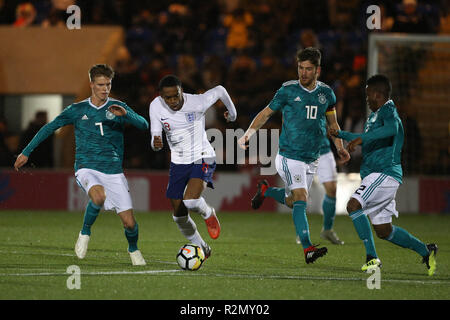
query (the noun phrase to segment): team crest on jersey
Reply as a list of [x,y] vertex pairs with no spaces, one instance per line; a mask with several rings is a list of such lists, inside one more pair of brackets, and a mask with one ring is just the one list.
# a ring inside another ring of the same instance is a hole
[[115,118],[115,115],[113,113],[108,110],[106,112],[106,118],[109,120],[111,120]]
[[328,103],[327,102],[327,99],[325,95],[326,94],[320,93],[318,95],[318,99],[319,103],[324,104]]
[[186,120],[189,124],[190,123],[195,121],[195,114],[193,111],[192,113],[188,113],[184,116],[186,116]]
[[302,182],[301,181],[301,175],[294,175],[294,180],[298,183]]

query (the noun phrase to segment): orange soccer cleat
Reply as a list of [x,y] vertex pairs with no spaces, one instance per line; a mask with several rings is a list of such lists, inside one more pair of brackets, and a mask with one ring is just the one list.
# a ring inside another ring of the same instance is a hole
[[221,229],[220,224],[217,218],[214,207],[213,209],[212,207],[212,212],[210,217],[204,220],[207,226],[208,232],[210,236],[212,239],[216,239],[219,237]]

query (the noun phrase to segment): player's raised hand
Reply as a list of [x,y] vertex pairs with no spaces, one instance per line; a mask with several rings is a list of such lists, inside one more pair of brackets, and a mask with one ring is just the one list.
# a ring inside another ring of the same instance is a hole
[[350,153],[355,151],[357,145],[363,144],[362,143],[362,139],[363,138],[359,137],[353,140],[348,143],[347,148],[348,152],[350,152]]
[[126,109],[119,105],[112,105],[107,109],[116,116],[125,116],[127,113]]
[[161,149],[163,148],[163,144],[162,137],[160,136],[154,136],[153,143],[155,149]]
[[21,153],[17,158],[14,164],[14,167],[17,172],[19,169],[20,168],[27,163],[28,159],[29,158]]

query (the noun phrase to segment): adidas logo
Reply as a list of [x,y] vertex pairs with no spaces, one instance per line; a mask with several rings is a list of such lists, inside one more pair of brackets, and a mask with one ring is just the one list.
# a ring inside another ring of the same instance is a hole
[[85,115],[80,119],[84,120],[88,120],[89,118],[88,119],[87,115]]
[[311,252],[308,252],[306,256],[308,259],[312,258],[315,252],[313,251],[309,251]]
[[295,101],[301,101],[301,99],[298,95],[294,100]]

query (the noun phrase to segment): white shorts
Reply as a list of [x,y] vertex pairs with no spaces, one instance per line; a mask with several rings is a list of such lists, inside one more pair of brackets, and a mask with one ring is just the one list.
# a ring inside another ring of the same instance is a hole
[[80,169],[75,172],[75,177],[78,184],[87,194],[92,186],[97,185],[103,186],[106,194],[106,199],[103,206],[105,210],[115,210],[117,214],[133,208],[132,207],[132,202],[127,181],[123,173],[117,174],[107,174],[91,169]]
[[396,209],[395,196],[400,184],[399,182],[392,177],[381,173],[372,173],[363,179],[360,186],[352,196],[354,198],[360,202],[364,214],[369,217],[373,225],[392,223],[392,215],[398,216],[398,212]]
[[317,171],[317,175],[319,182],[323,184],[323,183],[333,181],[337,181],[337,174],[336,163],[333,152],[331,151],[327,153],[320,156],[319,158]]
[[290,196],[290,191],[294,189],[303,188],[309,190],[313,180],[313,178],[317,170],[317,166],[318,160],[308,164],[301,161],[288,158],[277,154],[275,160],[276,169],[279,175],[285,184],[285,190],[286,196]]

